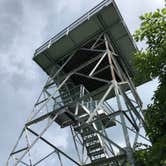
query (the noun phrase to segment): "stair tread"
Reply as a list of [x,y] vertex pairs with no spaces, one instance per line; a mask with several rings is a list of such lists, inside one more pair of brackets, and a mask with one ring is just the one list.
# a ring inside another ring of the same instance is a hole
[[103,157],[93,160],[93,162],[82,166],[102,166],[100,165],[105,166],[111,165],[110,164],[114,166],[115,164],[114,165],[115,161],[125,159],[126,156],[124,155],[116,155],[118,156],[108,157],[110,158]]
[[99,149],[101,150],[90,152],[87,153],[91,156],[97,156],[103,154],[104,154],[104,150],[103,149]]
[[102,147],[100,143],[98,142],[95,143],[91,145],[87,146],[88,151],[90,151],[101,148]]
[[98,136],[96,134],[95,136],[87,138],[85,140],[86,143],[90,143],[90,142],[98,140]]
[[92,136],[96,135],[96,133],[92,131],[85,131],[81,132],[81,134],[83,137],[91,135],[94,135]]

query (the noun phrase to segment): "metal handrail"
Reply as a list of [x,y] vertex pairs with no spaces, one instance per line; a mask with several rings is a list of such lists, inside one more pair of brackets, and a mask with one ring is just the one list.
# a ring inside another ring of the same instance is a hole
[[112,3],[113,0],[104,0],[95,7],[93,8],[82,16],[67,27],[64,29],[59,33],[52,38],[46,42],[40,47],[37,49],[36,50],[34,56],[34,57],[41,53],[42,52],[52,44],[57,41],[61,38],[66,34],[68,34],[68,32],[73,30],[74,29],[79,25],[84,22],[84,21],[88,19],[99,11],[104,7],[107,6]]
[[[77,99],[79,97],[80,93],[80,87],[83,85],[79,85],[75,87],[70,89],[69,93],[65,93],[64,95],[66,95],[67,96],[63,96],[63,94],[62,94],[59,95],[54,98],[55,101],[54,106],[56,108],[60,108],[58,107],[64,106],[64,103],[67,104],[65,103],[69,104],[75,101],[74,99]],[[89,91],[85,88],[84,87],[85,91],[86,95],[85,93],[84,96],[81,97],[83,97],[87,95],[88,93],[89,95]],[[89,96],[89,97],[86,98],[86,100],[90,100],[89,101],[93,99]],[[70,98],[71,100],[69,103]],[[74,92],[76,93],[73,93]]]

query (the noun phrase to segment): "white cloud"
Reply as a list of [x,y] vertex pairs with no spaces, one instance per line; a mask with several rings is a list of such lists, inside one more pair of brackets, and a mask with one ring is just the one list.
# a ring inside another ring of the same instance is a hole
[[133,0],[135,1],[131,0],[124,1],[120,0],[116,0],[115,2],[116,2],[123,16],[125,21],[126,21],[127,25],[132,33],[138,28],[140,23],[139,16],[143,15],[144,13],[156,10],[158,8],[163,8],[164,6],[164,0]]

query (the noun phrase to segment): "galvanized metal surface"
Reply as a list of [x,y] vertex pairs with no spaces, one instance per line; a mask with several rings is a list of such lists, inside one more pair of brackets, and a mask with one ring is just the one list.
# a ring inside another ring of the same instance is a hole
[[[70,63],[74,57],[70,57],[57,69],[53,73],[46,83],[39,98],[35,104],[34,108],[19,138],[8,159],[6,166],[16,166],[22,164],[27,166],[32,165],[41,165],[47,159],[55,153],[59,159],[56,162],[63,166],[64,165],[64,157],[74,165],[80,165],[91,166],[89,165],[99,166],[103,165],[108,166],[120,166],[124,165],[128,162],[133,166],[135,165],[133,154],[133,151],[137,150],[137,143],[143,140],[143,144],[148,141],[150,143],[144,132],[142,133],[145,124],[141,110],[142,106],[141,101],[122,61],[118,61],[119,54],[115,53],[107,34],[102,34],[92,44],[93,48],[86,47],[86,49],[91,49],[91,51],[97,46],[99,41],[104,42],[105,48],[102,46],[102,54],[98,50],[98,56],[92,57],[84,64],[73,68],[70,72],[66,74],[63,72]],[[74,144],[75,152],[76,156],[74,157],[57,147],[54,143],[49,141],[44,135],[55,123],[63,128],[70,127]],[[39,159],[34,158],[32,149],[35,147],[40,140],[52,148],[54,150],[49,152],[44,156]],[[104,83],[104,89],[102,84],[97,84],[99,88],[98,89],[94,89],[87,84],[81,84],[81,80],[85,79],[85,76],[88,81],[93,80]],[[123,145],[119,144],[118,140],[112,138],[111,135],[116,135],[116,133],[121,127],[122,131],[120,138],[124,140]],[[42,130],[38,131],[33,131],[33,126],[40,125],[41,121],[45,123],[45,127],[41,126]],[[81,75],[84,75],[78,81],[77,87],[71,77]],[[117,108],[112,107],[108,98],[115,96],[114,104],[117,103]],[[102,71],[107,70],[107,74],[106,78],[96,74]],[[104,62],[108,64],[108,68],[106,69],[104,65],[100,65]],[[20,142],[26,142],[20,149]],[[111,130],[115,128],[119,129],[114,132]],[[130,90],[130,95],[125,92]],[[36,138],[31,141],[32,136]]]
[[133,69],[131,66],[133,53],[137,50],[137,48],[126,26],[114,1],[110,0],[105,0],[94,8],[88,12],[79,19],[58,34],[36,50],[35,55],[33,59],[48,75],[51,75],[52,68],[59,59],[69,56],[82,47],[89,41],[99,35],[103,33],[107,33],[110,39],[115,51],[123,60],[130,74],[132,75]]

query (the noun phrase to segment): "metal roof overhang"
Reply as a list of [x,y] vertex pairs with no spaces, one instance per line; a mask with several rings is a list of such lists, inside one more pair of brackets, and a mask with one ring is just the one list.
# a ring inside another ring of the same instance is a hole
[[137,48],[134,42],[118,9],[114,1],[112,0],[105,0],[84,15],[69,26],[62,31],[47,42],[36,50],[33,58],[36,63],[50,76],[50,70],[55,63],[60,59],[66,56],[71,55],[74,50],[77,50],[89,40],[98,35],[106,31],[109,36],[113,46],[118,54],[121,56],[125,63],[128,70],[129,70],[130,74],[133,73],[133,68],[131,67],[132,61],[132,57],[133,53],[137,51]]

